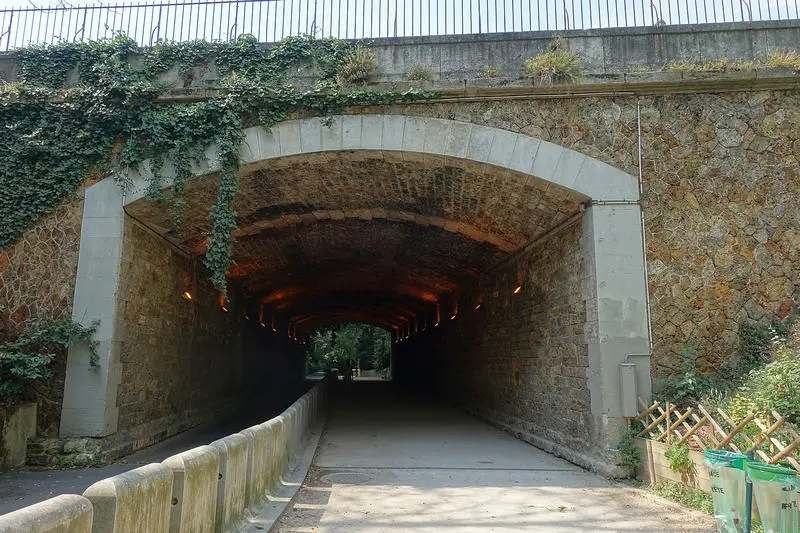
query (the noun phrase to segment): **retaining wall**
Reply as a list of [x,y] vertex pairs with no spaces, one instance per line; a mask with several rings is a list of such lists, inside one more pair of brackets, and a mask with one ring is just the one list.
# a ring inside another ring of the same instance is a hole
[[170,457],[159,464],[150,464],[98,482],[87,488],[83,495],[61,495],[0,517],[0,533],[175,533],[180,532],[203,533],[226,533],[241,529],[245,509],[259,507],[267,498],[268,494],[279,486],[283,470],[297,451],[306,433],[323,412],[330,379],[326,377],[277,417],[224,438]]

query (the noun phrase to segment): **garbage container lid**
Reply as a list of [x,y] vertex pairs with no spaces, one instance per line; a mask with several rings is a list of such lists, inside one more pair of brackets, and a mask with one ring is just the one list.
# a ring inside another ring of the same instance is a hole
[[705,455],[705,461],[709,466],[716,467],[728,467],[742,469],[746,456],[742,454],[723,450],[706,450]]
[[746,461],[747,472],[751,479],[756,479],[766,481],[790,481],[797,476],[797,472],[792,469],[783,467],[777,465],[751,461]]

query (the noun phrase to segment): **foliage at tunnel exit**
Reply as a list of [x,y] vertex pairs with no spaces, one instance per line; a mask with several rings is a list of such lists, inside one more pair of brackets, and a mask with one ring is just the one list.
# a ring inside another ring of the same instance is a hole
[[88,342],[90,354],[90,365],[97,366],[97,356],[94,343],[91,339],[97,326],[86,327],[70,319],[63,319],[29,325],[16,341],[0,344],[0,405],[11,405],[25,398],[31,384],[36,381],[47,381],[52,375],[51,364],[56,356],[56,352],[67,348],[77,342]]
[[349,323],[340,325],[319,328],[312,333],[307,351],[308,372],[328,371],[334,368],[342,368],[346,360],[350,361],[352,366],[365,370],[377,369],[383,370],[389,367],[389,360],[391,349],[391,337],[388,331],[378,327],[366,324]]
[[[185,182],[191,175],[191,164],[202,157],[205,147],[216,144],[221,177],[216,202],[211,210],[212,223],[204,262],[213,284],[224,293],[237,215],[232,205],[238,189],[239,152],[245,122],[258,122],[267,129],[297,111],[325,117],[356,105],[374,105],[433,98],[437,95],[414,89],[402,93],[395,91],[342,90],[336,76],[352,62],[358,45],[349,42],[304,36],[288,38],[271,47],[260,46],[252,36],[243,36],[234,42],[163,43],[143,50],[123,34],[112,40],[89,43],[63,43],[17,50],[10,54],[17,62],[17,83],[0,83],[0,221],[0,248],[11,246],[30,225],[76,192],[85,179],[112,175],[122,178],[128,169],[139,170],[147,159],[151,161],[150,199],[171,205],[174,223],[179,227]],[[157,101],[167,88],[159,77],[172,68],[189,79],[197,66],[213,64],[221,77],[211,99],[187,103],[166,103]],[[163,163],[168,158],[174,162],[175,176],[170,192],[164,193]],[[312,78],[310,82],[291,77],[302,70]]]

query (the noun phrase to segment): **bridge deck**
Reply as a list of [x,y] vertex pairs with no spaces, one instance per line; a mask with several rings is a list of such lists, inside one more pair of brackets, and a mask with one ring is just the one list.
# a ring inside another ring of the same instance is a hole
[[387,382],[357,382],[338,399],[311,470],[300,493],[274,530],[279,532],[438,531],[458,532],[513,531],[571,532],[598,531],[714,531],[710,518],[669,503],[641,490],[610,482],[520,441],[480,421],[444,405],[400,391]]

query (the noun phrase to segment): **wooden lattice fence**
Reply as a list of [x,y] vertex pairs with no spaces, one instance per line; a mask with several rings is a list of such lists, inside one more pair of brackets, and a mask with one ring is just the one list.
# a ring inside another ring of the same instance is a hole
[[791,465],[795,470],[800,471],[800,463],[798,453],[800,449],[800,434],[778,413],[774,411],[763,414],[750,413],[742,420],[736,421],[720,408],[707,408],[700,403],[695,407],[678,408],[675,404],[655,402],[649,406],[640,400],[643,411],[633,420],[633,424],[640,424],[641,429],[638,436],[679,445],[685,444],[695,449],[726,449],[740,453],[754,452],[759,460],[772,464],[781,463]]

